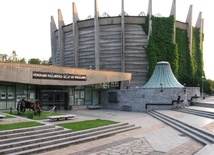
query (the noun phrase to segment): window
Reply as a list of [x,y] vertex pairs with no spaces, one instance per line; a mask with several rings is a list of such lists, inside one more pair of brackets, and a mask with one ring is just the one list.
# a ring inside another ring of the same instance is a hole
[[120,89],[120,86],[119,81],[117,82],[115,82],[103,83],[103,89]]
[[6,99],[6,93],[1,93],[1,99]]

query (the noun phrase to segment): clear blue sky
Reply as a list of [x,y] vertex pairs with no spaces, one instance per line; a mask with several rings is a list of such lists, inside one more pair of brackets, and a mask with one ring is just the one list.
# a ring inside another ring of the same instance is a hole
[[[14,49],[20,58],[24,57],[28,59],[33,58],[47,59],[51,56],[50,33],[50,17],[53,15],[57,26],[57,10],[60,8],[66,25],[72,23],[72,2],[76,2],[77,10],[81,20],[86,19],[89,15],[94,16],[94,0],[0,0],[0,16],[1,20],[0,31],[0,53],[10,55]],[[204,18],[204,58],[204,65],[206,77],[210,79],[214,80],[214,73],[213,69],[214,65],[212,43],[212,38],[214,34],[214,23],[212,22],[214,11],[211,4],[212,0],[176,0],[177,6],[177,20],[185,23],[190,5],[193,5],[193,24],[194,26],[200,12],[202,12],[202,18]],[[99,10],[101,16],[105,11],[111,16],[116,16],[120,14],[121,10],[121,0],[98,0]],[[130,15],[138,15],[142,11],[147,12],[149,0],[124,0],[125,4],[125,11]],[[169,16],[173,0],[153,0],[153,15],[160,14],[165,17]]]

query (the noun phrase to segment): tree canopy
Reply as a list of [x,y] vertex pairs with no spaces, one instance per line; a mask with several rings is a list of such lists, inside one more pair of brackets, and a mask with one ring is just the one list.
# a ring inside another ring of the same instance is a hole
[[0,53],[0,59],[1,61],[10,62],[22,63],[27,64],[27,63],[30,64],[36,64],[47,65],[51,65],[51,60],[52,60],[51,56],[48,60],[41,60],[38,58],[32,58],[27,61],[27,59],[23,57],[23,58],[18,57],[18,53],[17,55],[16,51],[12,51],[11,55],[3,54]]

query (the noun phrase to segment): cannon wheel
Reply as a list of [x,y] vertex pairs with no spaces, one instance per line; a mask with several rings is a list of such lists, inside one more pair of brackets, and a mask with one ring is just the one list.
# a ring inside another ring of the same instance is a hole
[[34,112],[35,116],[38,115],[40,118],[41,111],[38,107]]
[[26,109],[22,100],[21,99],[18,103],[17,107],[17,111],[19,115],[24,114]]

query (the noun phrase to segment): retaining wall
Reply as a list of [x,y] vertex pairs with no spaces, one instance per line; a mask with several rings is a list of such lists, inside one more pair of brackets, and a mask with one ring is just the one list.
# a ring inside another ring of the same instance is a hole
[[[184,97],[184,89],[180,88],[164,88],[162,89],[163,91],[161,92],[161,88],[155,88],[145,89],[141,88],[135,89],[137,88],[133,89],[113,90],[102,90],[100,95],[100,99],[102,107],[107,109],[122,110],[127,111],[144,112],[148,110],[163,109],[171,109],[175,107],[175,103],[173,106],[172,102],[173,100],[177,100],[178,95],[182,96],[181,97],[182,101]],[[188,100],[189,100],[194,96],[200,96],[200,88],[198,87],[189,87],[185,89],[188,96]],[[156,105],[148,105],[150,104],[158,104]],[[167,105],[160,105],[162,104],[169,104]],[[147,108],[146,107],[146,103],[147,105],[148,103]]]

